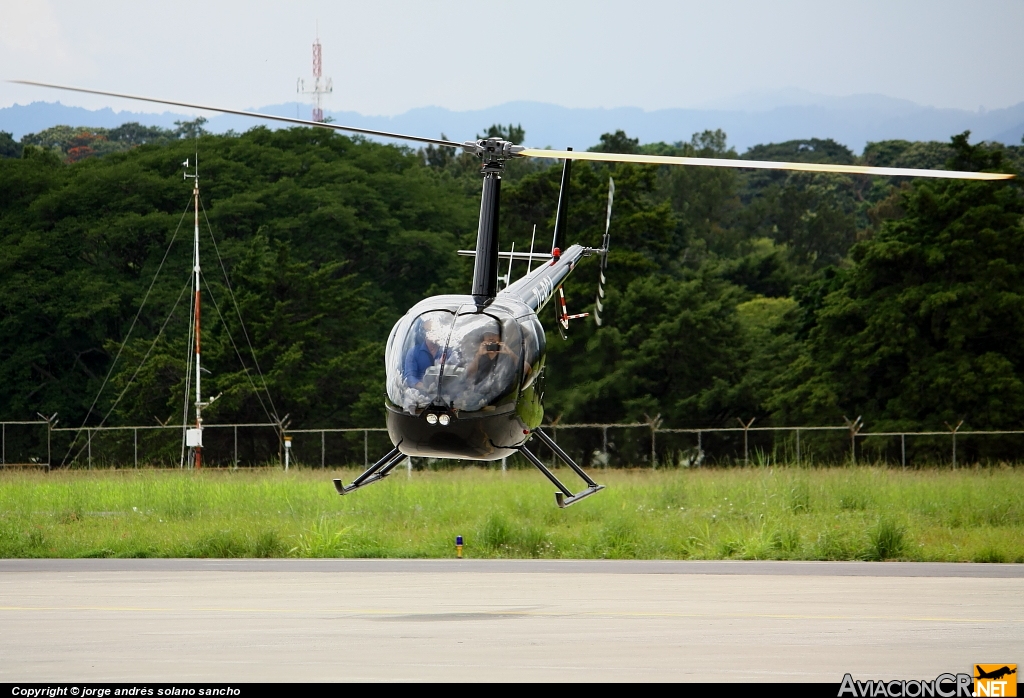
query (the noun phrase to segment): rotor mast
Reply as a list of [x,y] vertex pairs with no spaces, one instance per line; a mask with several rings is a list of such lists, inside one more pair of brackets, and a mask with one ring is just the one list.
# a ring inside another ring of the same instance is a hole
[[488,138],[472,142],[466,142],[462,146],[465,151],[481,156],[483,181],[473,277],[472,294],[480,304],[485,304],[497,295],[499,271],[499,246],[498,231],[500,204],[501,179],[506,161],[523,149],[499,138]]

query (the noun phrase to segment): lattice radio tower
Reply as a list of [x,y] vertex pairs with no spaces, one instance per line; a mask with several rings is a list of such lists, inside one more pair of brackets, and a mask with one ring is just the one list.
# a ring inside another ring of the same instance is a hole
[[331,78],[323,79],[322,74],[322,51],[317,27],[317,36],[313,48],[313,81],[312,88],[307,90],[305,86],[305,82],[302,78],[298,78],[297,93],[312,95],[313,105],[312,120],[316,122],[324,122],[323,105],[323,95],[334,92]]

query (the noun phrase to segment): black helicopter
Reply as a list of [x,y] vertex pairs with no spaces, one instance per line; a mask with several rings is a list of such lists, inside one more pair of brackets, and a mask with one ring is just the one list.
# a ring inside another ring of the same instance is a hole
[[[987,180],[1012,178],[1008,174],[807,163],[798,163],[530,149],[498,138],[456,142],[176,101],[26,81],[12,81],[24,84],[245,116],[301,125],[458,148],[480,157],[483,182],[476,248],[465,252],[475,257],[472,287],[469,294],[430,297],[416,304],[392,328],[386,347],[386,420],[393,449],[347,485],[334,479],[337,492],[343,495],[387,477],[406,456],[417,456],[492,461],[520,452],[556,486],[556,503],[563,508],[603,489],[540,428],[543,418],[545,334],[537,315],[556,293],[560,295],[556,316],[560,333],[576,315],[567,315],[561,286],[583,257],[600,256],[602,284],[607,260],[613,185],[610,189],[606,227],[601,249],[566,244],[566,214],[572,160],[786,170],[855,174]],[[551,253],[499,252],[498,230],[502,175],[506,162],[523,156],[564,160]],[[574,495],[526,445],[534,436],[585,481],[587,487]],[[499,259],[540,260],[541,264],[499,292]]]

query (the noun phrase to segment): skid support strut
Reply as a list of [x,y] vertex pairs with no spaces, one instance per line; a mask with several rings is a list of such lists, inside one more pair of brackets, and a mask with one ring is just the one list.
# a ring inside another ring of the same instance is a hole
[[567,465],[582,479],[587,483],[588,487],[575,495],[548,469],[538,457],[526,448],[525,444],[519,448],[520,452],[546,476],[558,489],[555,494],[556,502],[560,508],[564,508],[605,488],[598,484],[558,446],[555,442],[542,431],[538,429],[532,432],[539,440],[550,448],[556,456]]
[[381,480],[387,476],[406,457],[397,446],[387,453],[384,457],[368,468],[354,480],[350,486],[344,486],[341,479],[334,479],[333,483],[339,495],[344,495],[355,490]]

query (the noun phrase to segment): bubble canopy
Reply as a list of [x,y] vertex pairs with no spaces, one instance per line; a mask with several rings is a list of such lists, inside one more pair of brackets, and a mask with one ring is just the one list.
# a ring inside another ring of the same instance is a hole
[[430,407],[452,410],[456,413],[495,412],[506,406],[513,410],[524,368],[523,334],[515,317],[515,309],[500,305],[481,308],[474,303],[434,303],[428,308],[417,306],[397,323],[387,344],[387,395],[392,407],[413,416]]

